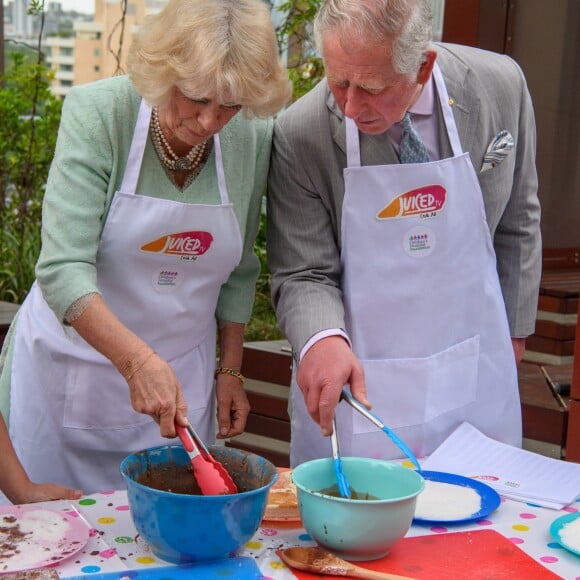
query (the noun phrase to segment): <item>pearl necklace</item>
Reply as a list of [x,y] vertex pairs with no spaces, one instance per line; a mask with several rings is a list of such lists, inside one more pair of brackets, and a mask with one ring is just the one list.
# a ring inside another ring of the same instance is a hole
[[189,171],[198,166],[205,152],[207,142],[205,141],[193,147],[187,155],[183,157],[179,157],[173,150],[167,140],[161,128],[158,113],[158,107],[152,108],[152,136],[156,149],[163,164],[169,169],[175,171]]

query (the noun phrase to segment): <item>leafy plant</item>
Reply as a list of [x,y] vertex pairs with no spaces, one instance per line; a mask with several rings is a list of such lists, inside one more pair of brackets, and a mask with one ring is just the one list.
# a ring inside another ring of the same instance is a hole
[[[322,0],[287,0],[276,6],[283,18],[277,29],[278,40],[281,51],[286,53],[289,76],[293,83],[293,100],[298,99],[314,87],[324,76],[323,60],[317,55],[312,41],[311,24]],[[268,269],[266,259],[266,207],[264,203],[260,229],[256,243],[256,251],[261,263],[261,271],[256,288],[256,297],[252,318],[246,328],[245,338],[250,341],[267,340],[275,340],[283,337],[278,327],[270,296],[270,285],[271,275]]]
[[283,337],[278,327],[277,320],[273,308],[270,296],[270,285],[271,275],[267,267],[266,254],[266,210],[264,204],[262,210],[260,228],[256,242],[255,250],[261,264],[261,271],[256,286],[256,295],[252,317],[246,327],[245,332],[245,339],[248,341],[275,340]]
[[277,6],[277,10],[282,16],[282,22],[277,28],[278,43],[282,51],[286,53],[289,75],[293,83],[293,96],[294,100],[304,95],[318,83],[324,77],[324,68],[322,60],[316,51],[312,38],[312,23],[322,0],[286,0]]
[[0,300],[21,303],[34,279],[34,268],[40,249],[40,228],[42,201],[46,179],[53,154],[60,117],[61,103],[49,90],[51,72],[39,61],[30,65],[21,53],[12,52],[12,65],[4,77],[4,83],[0,91],[0,178]]

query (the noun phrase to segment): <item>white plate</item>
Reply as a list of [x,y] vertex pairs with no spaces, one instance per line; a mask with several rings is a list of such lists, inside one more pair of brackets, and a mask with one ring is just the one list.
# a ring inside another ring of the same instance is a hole
[[470,488],[476,491],[481,500],[480,505],[480,509],[476,512],[466,517],[450,519],[438,518],[440,519],[429,519],[416,517],[412,520],[414,524],[427,524],[431,525],[436,524],[446,525],[453,524],[460,524],[475,521],[486,517],[498,508],[501,502],[500,495],[491,487],[477,480],[450,473],[434,471],[421,471],[420,473],[425,480],[451,484]]
[[90,530],[80,518],[71,516],[65,513],[27,505],[25,506],[0,506],[0,573],[17,572],[56,564],[81,550],[87,543]]
[[575,555],[580,556],[580,550],[569,545],[565,543],[561,536],[561,532],[563,527],[572,522],[580,518],[580,512],[576,512],[561,516],[552,522],[550,528],[550,532],[553,538],[563,547]]

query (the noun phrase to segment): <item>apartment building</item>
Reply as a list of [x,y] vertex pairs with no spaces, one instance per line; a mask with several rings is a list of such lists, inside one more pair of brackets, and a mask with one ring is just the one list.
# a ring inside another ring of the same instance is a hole
[[165,4],[167,0],[134,0],[127,2],[125,18],[122,13],[122,3],[118,0],[95,0],[95,10],[92,19],[76,19],[73,24],[73,34],[69,36],[48,36],[43,43],[43,49],[46,55],[46,61],[56,73],[50,87],[56,96],[64,97],[72,85],[82,84],[124,73],[126,69],[126,58],[133,34],[146,15],[160,10]]
[[69,89],[74,83],[74,68],[75,58],[74,54],[75,40],[73,37],[59,36],[48,36],[43,43],[43,49],[46,61],[54,71],[54,76],[51,85],[51,91],[57,96],[64,97]]
[[[70,13],[62,11],[60,2],[49,2],[45,11],[45,22],[50,22],[50,30],[44,36],[42,47],[47,62],[55,72],[51,87],[52,93],[63,98],[72,86],[87,83],[126,72],[126,58],[134,32],[147,14],[159,12],[168,0],[128,0],[124,19],[122,11],[123,3],[119,0],[95,0],[93,16],[89,18],[73,12],[72,28],[69,21],[64,29],[55,27],[54,23],[65,18],[70,19]],[[32,39],[38,32],[38,18],[26,14],[30,0],[12,0],[13,23],[17,23],[16,28],[21,36],[25,33]],[[281,17],[274,11],[273,16],[275,22]],[[280,0],[274,0],[271,4],[279,4]]]
[[121,3],[117,0],[95,0],[95,12],[92,22],[77,21],[74,26],[75,34],[75,44],[74,48],[75,58],[74,72],[75,84],[80,84],[124,73],[126,69],[126,57],[134,31],[142,21],[145,15],[153,11],[157,11],[165,4],[165,0],[133,0],[128,2],[124,20]]

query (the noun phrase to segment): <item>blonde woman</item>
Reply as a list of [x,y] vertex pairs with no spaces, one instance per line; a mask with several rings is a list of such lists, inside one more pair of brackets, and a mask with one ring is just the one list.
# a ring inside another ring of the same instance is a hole
[[[270,154],[273,115],[290,99],[290,83],[278,56],[275,34],[267,6],[260,0],[170,0],[163,10],[145,20],[132,43],[128,60],[128,75],[73,88],[65,100],[57,146],[44,201],[41,255],[37,267],[37,279],[15,322],[1,382],[11,393],[10,430],[14,445],[31,479],[54,480],[89,492],[123,486],[118,465],[126,453],[163,443],[160,437],[175,437],[175,425],[190,421],[207,442],[243,432],[249,408],[240,373],[244,326],[251,313],[259,263],[253,251]],[[219,330],[220,361],[216,370],[216,326]]]

